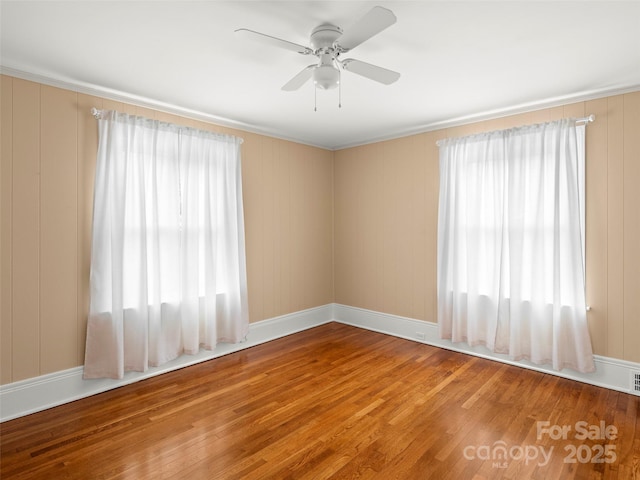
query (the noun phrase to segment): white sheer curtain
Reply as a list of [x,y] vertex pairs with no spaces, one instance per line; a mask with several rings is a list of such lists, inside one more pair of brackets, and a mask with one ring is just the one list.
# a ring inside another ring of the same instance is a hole
[[583,372],[594,371],[593,356],[586,318],[584,247],[584,125],[576,126],[575,120],[567,120],[440,141],[440,179],[438,237],[438,321],[441,338],[473,345],[482,344],[495,352],[507,354],[517,360],[525,358],[537,364],[550,364],[557,370],[567,367]]
[[99,121],[99,144],[95,180],[91,273],[91,298],[88,324],[84,373],[85,378],[122,378],[126,371],[145,371],[148,367],[160,365],[184,353],[195,354],[201,346],[212,350],[218,342],[240,342],[248,333],[248,319],[240,152],[241,138],[182,127],[108,110]]

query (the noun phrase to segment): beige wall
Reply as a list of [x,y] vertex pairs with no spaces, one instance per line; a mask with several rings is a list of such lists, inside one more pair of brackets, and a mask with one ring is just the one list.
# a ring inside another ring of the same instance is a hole
[[243,182],[250,317],[251,322],[333,302],[333,175],[333,152],[259,135],[229,129],[10,77],[1,76],[1,97],[0,248],[1,293],[0,300],[0,379],[3,384],[77,366],[83,363],[89,288],[90,242],[94,169],[97,146],[97,122],[90,114],[90,107],[115,109],[181,124],[233,134],[243,138]]
[[0,380],[3,384],[81,365],[83,360],[87,310],[94,164],[97,145],[97,124],[89,108],[110,108],[243,137],[243,179],[250,316],[252,322],[333,302],[429,321],[436,321],[436,237],[438,189],[438,139],[572,116],[596,115],[596,122],[587,126],[587,281],[590,329],[596,354],[640,362],[640,150],[640,92],[585,102],[333,152],[255,134],[242,132],[146,109],[13,78],[2,75],[1,99],[0,230]]
[[436,321],[436,273],[438,178],[438,150],[435,144],[439,139],[569,117],[580,117],[593,113],[597,121],[588,125],[586,141],[587,169],[587,300],[591,307],[588,318],[595,353],[640,363],[640,92],[636,92],[467,125],[335,152],[334,167],[335,237],[335,302],[423,320]]

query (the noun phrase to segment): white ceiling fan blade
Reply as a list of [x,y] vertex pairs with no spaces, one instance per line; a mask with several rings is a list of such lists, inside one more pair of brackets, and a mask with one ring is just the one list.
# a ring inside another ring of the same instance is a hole
[[360,75],[375,81],[388,85],[393,83],[400,78],[400,73],[374,65],[354,59],[347,59],[341,62],[343,69]]
[[389,9],[377,6],[372,9],[353,25],[344,32],[336,41],[336,42],[343,51],[351,50],[373,36],[379,33],[396,22],[396,17]]
[[298,89],[312,77],[313,69],[317,66],[314,64],[306,67],[285,84],[281,89],[285,91],[293,91]]
[[248,29],[238,29],[234,32],[246,38],[263,43],[269,44],[277,47],[303,54],[311,54],[314,52],[308,47],[284,40]]

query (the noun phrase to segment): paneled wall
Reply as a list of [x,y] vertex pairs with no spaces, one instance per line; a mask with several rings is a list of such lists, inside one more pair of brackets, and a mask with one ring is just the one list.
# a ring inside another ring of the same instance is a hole
[[0,232],[0,381],[4,384],[82,365],[89,297],[89,271],[94,167],[97,147],[97,122],[90,114],[91,107],[119,110],[177,123],[242,136],[243,182],[250,317],[251,322],[334,302],[429,321],[436,321],[436,243],[438,187],[438,139],[592,113],[598,118],[587,127],[587,299],[592,308],[588,315],[595,353],[640,363],[640,161],[640,92],[594,100],[332,152],[255,134],[239,131],[2,75],[1,97]]
[[90,242],[93,195],[93,181],[98,138],[96,121],[90,114],[91,107],[117,110],[204,129],[209,129],[243,137],[243,182],[250,317],[251,322],[333,302],[333,152],[222,127],[2,75],[1,98],[0,261],[1,281],[0,312],[0,379],[3,384],[81,365],[83,361],[89,293]]
[[597,120],[587,126],[586,146],[587,230],[587,301],[593,309],[587,314],[595,353],[640,363],[640,92],[584,102],[377,143],[336,152],[334,161],[335,189],[335,299],[337,303],[423,320],[436,321],[436,276],[438,181],[438,152],[436,140],[569,117],[581,117],[593,113]]

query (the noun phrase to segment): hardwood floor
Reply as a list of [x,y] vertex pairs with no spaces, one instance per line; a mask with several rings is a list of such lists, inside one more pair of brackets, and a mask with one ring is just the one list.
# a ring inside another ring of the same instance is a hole
[[377,478],[384,479],[572,479],[640,479],[640,397],[591,386],[336,323],[331,323],[233,354],[1,424],[1,479],[325,479]]

